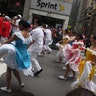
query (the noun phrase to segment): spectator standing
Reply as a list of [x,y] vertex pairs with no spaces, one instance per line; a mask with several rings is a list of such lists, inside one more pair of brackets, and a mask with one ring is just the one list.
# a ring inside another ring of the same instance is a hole
[[22,17],[19,13],[17,16],[16,24],[17,28],[17,32],[19,29],[18,24],[19,26],[19,21],[20,21]]
[[20,31],[18,25],[19,25],[19,21],[23,18],[22,17],[19,13],[18,15],[13,17],[12,20],[11,24],[12,22],[12,33],[19,31]]
[[5,41],[9,38],[11,30],[11,28],[10,17],[9,16],[5,16],[5,19],[3,21],[3,27],[1,39],[1,43]]
[[1,14],[0,16],[0,36],[1,38],[3,27],[3,19]]
[[44,47],[48,54],[50,54],[52,50],[49,46],[50,44],[51,46],[52,40],[52,33],[50,29],[49,30],[48,25],[43,25],[45,36],[45,42]]

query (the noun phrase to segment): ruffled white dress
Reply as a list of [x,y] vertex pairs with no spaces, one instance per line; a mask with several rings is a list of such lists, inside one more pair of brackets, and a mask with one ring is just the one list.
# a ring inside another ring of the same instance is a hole
[[22,32],[15,32],[14,35],[15,35],[19,38],[15,41],[14,40],[15,43],[1,45],[0,48],[0,58],[3,57],[4,59],[4,61],[7,65],[8,66],[13,69],[18,69],[18,70],[23,72],[24,74],[24,75],[28,76],[29,75],[33,76],[33,73],[31,69],[32,69],[32,63],[31,65],[30,55],[28,51],[27,50],[28,46],[32,40],[31,36],[27,38],[24,38],[22,34],[20,33]]
[[68,63],[70,67],[73,71],[78,72],[78,67],[80,60],[80,56],[81,58],[80,54],[80,50],[78,48],[76,49],[71,49],[71,53],[73,54],[70,54],[71,57],[66,64],[67,65]]
[[91,80],[93,79],[96,66],[92,66],[91,61],[92,57],[93,58],[92,54],[95,54],[96,55],[95,53],[96,53],[96,52],[91,52],[93,51],[89,49],[87,49],[87,56],[86,54],[87,58],[86,56],[86,62],[84,64],[84,68],[82,67],[79,68],[83,68],[83,71],[80,77],[78,77],[76,81],[72,83],[71,87],[72,86],[74,88],[79,87],[77,86],[81,86],[81,87],[89,90],[96,94],[96,84]]

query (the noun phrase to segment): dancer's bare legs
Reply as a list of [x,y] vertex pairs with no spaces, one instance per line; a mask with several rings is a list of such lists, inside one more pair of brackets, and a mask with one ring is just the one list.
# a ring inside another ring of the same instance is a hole
[[66,70],[64,76],[66,79],[68,76],[68,74],[70,70],[70,68],[69,63],[66,67]]
[[[6,76],[7,84],[7,89],[10,89],[10,85],[12,77],[12,70],[13,72],[13,73],[16,78],[17,79],[20,86],[23,87],[24,85],[21,80],[20,74],[19,73],[16,69],[12,69],[9,67],[7,67],[7,72]],[[23,84],[23,85],[22,86],[22,84]]]
[[21,79],[19,72],[15,69],[12,70],[14,75],[18,81],[19,85],[21,85],[22,84]]
[[10,89],[10,85],[12,76],[11,70],[12,71],[8,66],[7,68],[6,78],[7,82],[7,89]]

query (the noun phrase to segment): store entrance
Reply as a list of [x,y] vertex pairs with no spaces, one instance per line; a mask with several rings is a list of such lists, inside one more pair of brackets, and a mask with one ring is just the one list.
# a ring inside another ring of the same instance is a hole
[[56,28],[61,27],[62,28],[64,20],[63,22],[63,20],[50,17],[43,16],[39,15],[33,14],[33,18],[32,22],[37,18],[39,18],[41,20],[42,24],[48,24],[48,26],[52,27],[52,26]]

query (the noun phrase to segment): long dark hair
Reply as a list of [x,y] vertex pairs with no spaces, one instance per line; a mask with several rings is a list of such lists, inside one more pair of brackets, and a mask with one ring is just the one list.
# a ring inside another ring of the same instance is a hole
[[22,25],[23,29],[31,28],[30,27],[30,25],[26,20],[22,19],[19,21],[19,25]]
[[71,91],[66,94],[66,96],[96,96],[94,93],[84,88],[76,88],[76,89]]

